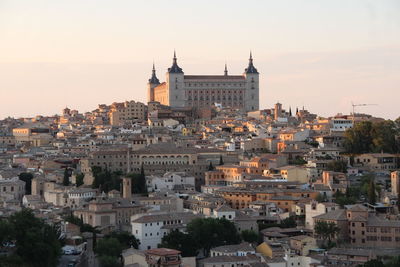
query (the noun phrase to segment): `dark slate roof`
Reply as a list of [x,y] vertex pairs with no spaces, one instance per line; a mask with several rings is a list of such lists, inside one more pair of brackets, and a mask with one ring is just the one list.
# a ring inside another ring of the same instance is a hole
[[153,63],[152,75],[150,79],[149,78],[149,83],[152,84],[158,84],[156,85],[160,84],[160,82],[156,75],[156,72],[154,64]]
[[252,54],[250,52],[249,64],[247,68],[245,69],[245,73],[251,73],[258,74],[258,72],[256,68],[254,67],[253,62]]
[[177,63],[177,60],[175,52],[174,53],[173,63],[172,65],[169,69],[168,67],[168,72],[171,73],[183,73],[182,68],[179,67]]

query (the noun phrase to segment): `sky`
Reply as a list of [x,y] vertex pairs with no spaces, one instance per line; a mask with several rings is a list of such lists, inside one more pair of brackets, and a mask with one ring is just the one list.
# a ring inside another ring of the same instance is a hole
[[248,63],[249,51],[253,53],[254,63],[260,73],[260,108],[269,108],[279,101],[287,108],[303,107],[322,116],[332,116],[338,113],[348,114],[352,110],[351,103],[376,105],[358,107],[355,111],[395,120],[400,114],[400,1],[396,0],[333,0],[329,1],[315,0],[250,0],[246,1],[224,0],[181,1],[176,0],[144,1],[122,0],[0,0],[0,118],[57,114],[66,106],[83,112],[94,110],[98,104],[108,104],[127,100],[146,101],[146,83],[150,77],[152,64],[154,60],[159,80],[164,82],[166,69],[171,65],[174,48],[177,54],[178,63],[186,74],[222,74],[226,61],[230,74],[241,74]]

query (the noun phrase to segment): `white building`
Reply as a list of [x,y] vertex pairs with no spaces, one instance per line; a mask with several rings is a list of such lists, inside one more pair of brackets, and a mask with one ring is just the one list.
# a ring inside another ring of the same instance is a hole
[[154,175],[148,176],[146,176],[146,180],[147,188],[148,192],[152,192],[159,191],[166,189],[172,190],[177,187],[181,188],[184,187],[190,187],[194,188],[195,184],[195,177],[191,176],[187,176],[185,172],[168,172],[161,176]]
[[305,227],[308,229],[314,229],[314,222],[313,217],[330,212],[331,211],[339,209],[340,207],[338,204],[330,202],[319,203],[315,201],[313,201],[309,204],[305,204]]
[[184,230],[187,224],[194,219],[199,217],[199,215],[194,215],[193,213],[185,212],[180,212],[176,213],[165,213],[141,214],[133,215],[131,218],[132,233],[140,242],[139,249],[142,250],[157,248],[161,241],[162,237],[166,235],[173,230]]
[[350,119],[339,118],[335,118],[330,121],[331,127],[330,131],[344,131],[353,127],[353,121]]

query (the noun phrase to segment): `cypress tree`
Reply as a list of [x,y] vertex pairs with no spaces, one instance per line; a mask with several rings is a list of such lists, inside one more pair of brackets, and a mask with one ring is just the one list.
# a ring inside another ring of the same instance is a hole
[[220,157],[219,164],[220,166],[224,164],[224,162],[221,154]]
[[377,202],[376,201],[375,184],[373,179],[371,179],[368,187],[368,200],[369,204],[373,205]]
[[64,171],[63,184],[64,186],[68,186],[70,182],[69,181],[70,173],[67,167],[66,169],[65,167]]

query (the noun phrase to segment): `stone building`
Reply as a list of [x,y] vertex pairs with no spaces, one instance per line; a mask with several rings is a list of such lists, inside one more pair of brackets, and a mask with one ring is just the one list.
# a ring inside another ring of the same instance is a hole
[[177,108],[193,107],[199,111],[204,110],[209,110],[216,102],[224,107],[229,107],[245,111],[253,111],[259,109],[259,74],[253,63],[251,52],[248,66],[242,75],[228,75],[228,71],[225,64],[224,75],[185,75],[182,69],[178,65],[176,55],[174,52],[173,63],[166,73],[166,81],[161,83],[156,76],[155,70],[153,65],[152,75],[148,83],[148,102],[158,102],[165,105]]
[[110,124],[114,126],[120,126],[126,123],[131,123],[135,121],[145,121],[147,118],[147,106],[141,102],[137,102],[133,101],[126,101],[122,103],[113,103],[111,106],[109,115],[110,119]]

